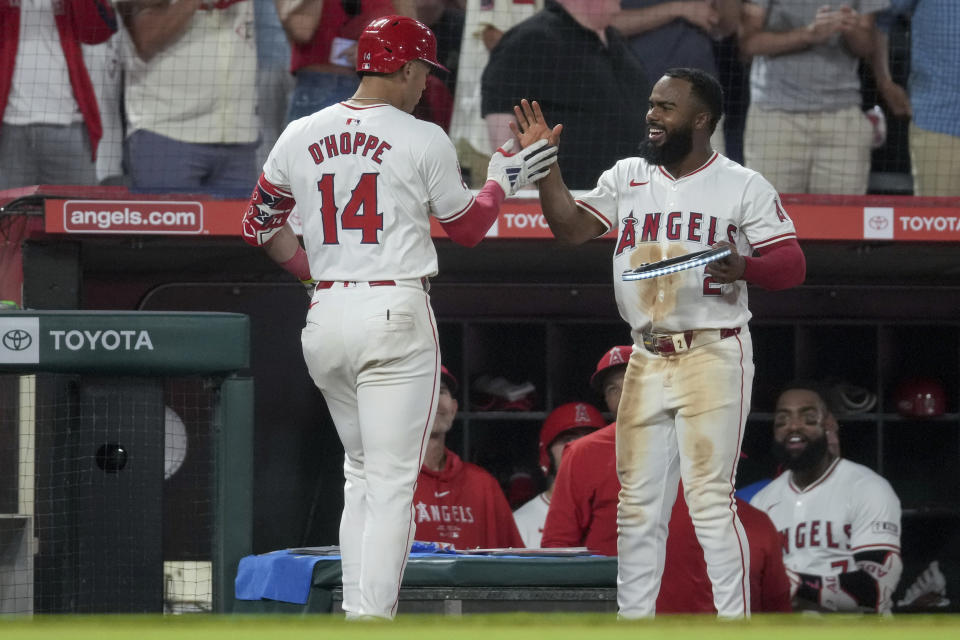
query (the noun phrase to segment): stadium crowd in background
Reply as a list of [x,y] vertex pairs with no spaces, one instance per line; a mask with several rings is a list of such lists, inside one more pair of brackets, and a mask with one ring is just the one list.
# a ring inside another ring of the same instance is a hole
[[288,122],[310,114],[332,104],[348,99],[357,89],[359,80],[355,71],[357,39],[366,25],[376,18],[393,14],[417,17],[412,0],[361,0],[346,2],[319,0],[277,0],[279,17],[292,45],[290,68],[296,79],[287,117]]
[[[415,114],[452,132],[467,185],[481,187],[493,139],[503,138],[511,104],[533,94],[568,127],[561,161],[572,188],[589,187],[597,168],[632,153],[644,125],[636,107],[645,103],[646,88],[670,65],[704,69],[725,81],[732,121],[716,129],[713,146],[738,160],[746,111],[746,165],[763,172],[781,192],[862,194],[887,182],[870,182],[871,148],[884,140],[884,112],[873,111],[869,120],[862,111],[873,104],[873,79],[888,118],[910,118],[910,128],[871,156],[877,172],[911,170],[914,195],[958,195],[955,166],[960,162],[955,94],[960,88],[960,66],[953,55],[958,6],[946,0],[850,0],[823,11],[818,0],[603,0],[268,0],[77,0],[0,0],[5,37],[0,52],[7,77],[0,82],[4,135],[0,137],[0,189],[39,184],[124,184],[136,191],[192,192],[235,197],[258,171],[282,124],[351,95],[358,81],[352,67],[357,33],[372,17],[392,13],[420,17],[437,32],[440,61],[452,71],[448,76],[432,76]],[[896,18],[908,27],[911,52],[889,49],[887,34]],[[910,84],[892,76],[890,60],[898,56],[898,68],[910,63]],[[494,48],[485,97],[481,97],[481,78]],[[750,97],[737,83],[744,74],[750,74]]]
[[489,58],[490,52],[502,37],[504,32],[542,8],[543,0],[532,0],[528,2],[516,2],[512,0],[466,0],[466,6],[456,85],[454,91],[454,104],[450,132],[451,137],[456,144],[462,173],[467,184],[473,188],[480,188],[486,175],[489,157],[499,142],[492,142],[481,114],[481,76]]
[[[960,102],[956,99],[960,92],[960,41],[957,36],[960,31],[960,3],[950,0],[892,0],[890,9],[880,16],[881,27],[873,59],[878,88],[885,102],[897,117],[911,117],[909,133],[909,150],[914,182],[914,196],[960,196],[960,181],[957,168],[960,164]],[[910,73],[908,93],[892,79],[889,67],[890,54],[888,33],[896,15],[910,15]]]
[[[652,0],[622,0],[620,13],[613,19],[613,26],[629,38],[630,48],[645,67],[649,84],[653,85],[669,67],[698,68],[719,78],[715,55],[716,41],[736,33],[740,23],[741,0],[694,1]],[[717,128],[711,141],[715,149],[725,153],[722,122]]]
[[870,168],[873,128],[863,112],[858,63],[871,60],[876,36],[875,14],[889,5],[889,0],[855,0],[832,8],[819,0],[790,0],[786,2],[755,0],[744,4],[740,44],[741,54],[752,59],[750,75],[750,100],[744,140],[745,165],[763,174],[780,193],[866,194]]
[[103,132],[103,116],[81,46],[107,42],[117,30],[116,16],[108,0],[81,0],[53,5],[36,0],[18,1],[0,0],[0,190],[35,184],[67,184],[92,185],[98,183],[96,162]]
[[[546,0],[544,9],[507,31],[493,50],[482,76],[481,91],[481,112],[487,122],[491,142],[509,138],[514,105],[524,98],[536,96],[555,122],[562,122],[565,128],[564,151],[558,161],[570,189],[586,189],[594,185],[601,172],[617,160],[633,154],[644,131],[644,108],[650,91],[642,62],[633,55],[623,35],[610,25],[619,8],[618,0]],[[564,52],[576,53],[565,57]]]
[[251,0],[219,0],[213,4],[196,0],[168,3],[152,0],[126,0],[116,3],[133,46],[125,70],[125,111],[127,118],[126,159],[131,188],[142,191],[194,193],[205,192],[241,198],[257,175],[256,150],[260,134],[256,111],[257,100],[237,98],[256,86],[257,60],[253,29],[253,4]]

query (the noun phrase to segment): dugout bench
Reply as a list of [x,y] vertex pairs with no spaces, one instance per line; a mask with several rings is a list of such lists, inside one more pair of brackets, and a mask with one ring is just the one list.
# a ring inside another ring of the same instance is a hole
[[[598,556],[549,557],[464,555],[445,553],[412,553],[407,564],[400,593],[399,613],[439,613],[451,615],[497,612],[552,612],[563,611],[616,612],[616,558]],[[339,556],[298,555],[294,550],[282,550],[256,556],[247,556],[241,560],[235,585],[236,613],[338,613],[342,611],[341,569]]]

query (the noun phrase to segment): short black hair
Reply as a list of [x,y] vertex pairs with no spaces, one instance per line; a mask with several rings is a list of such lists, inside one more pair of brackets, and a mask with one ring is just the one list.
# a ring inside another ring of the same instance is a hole
[[709,73],[699,69],[683,67],[675,67],[667,70],[664,75],[668,77],[685,80],[691,84],[693,93],[711,113],[711,121],[710,132],[713,133],[723,113],[723,89],[715,77]]
[[812,379],[795,379],[782,386],[777,396],[778,399],[785,392],[791,390],[801,390],[813,392],[818,396],[825,409],[832,414],[836,415],[834,408],[835,403],[833,395],[829,387],[822,382]]

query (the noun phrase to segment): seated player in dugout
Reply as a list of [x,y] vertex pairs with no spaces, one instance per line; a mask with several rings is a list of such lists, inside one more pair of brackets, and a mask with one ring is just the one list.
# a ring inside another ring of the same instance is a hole
[[452,428],[459,405],[455,397],[459,383],[446,367],[442,365],[439,401],[433,428],[429,437],[413,500],[416,526],[415,537],[416,541],[448,544],[460,550],[475,548],[521,548],[524,544],[505,496],[497,480],[483,468],[463,460],[446,446],[446,437]]
[[[543,532],[542,546],[546,548],[584,546],[601,555],[617,556],[617,509],[620,487],[616,469],[615,440],[617,426],[615,422],[569,444],[563,454]],[[702,549],[697,539],[680,484],[670,518],[663,577],[656,601],[657,614],[710,613],[716,611]],[[781,555],[779,534],[766,515],[738,498],[737,509],[747,534],[750,550],[751,612],[791,612],[790,587]],[[608,408],[616,419],[626,367],[633,348],[628,345],[615,346],[602,356],[590,381],[592,387],[603,393]]]
[[539,548],[556,476],[564,449],[567,444],[605,426],[606,422],[601,412],[592,405],[582,402],[573,402],[564,404],[556,408],[548,415],[541,428],[538,445],[539,455],[539,465],[546,478],[547,488],[517,509],[513,514],[527,548]]
[[751,504],[767,513],[781,534],[784,560],[790,579],[794,608],[827,611],[862,611],[889,613],[892,608],[892,598],[902,572],[900,549],[901,515],[900,501],[888,482],[869,468],[842,458],[831,450],[828,441],[830,413],[825,400],[826,394],[816,382],[798,381],[786,386],[777,399],[773,427],[774,451],[786,470],[753,497]]

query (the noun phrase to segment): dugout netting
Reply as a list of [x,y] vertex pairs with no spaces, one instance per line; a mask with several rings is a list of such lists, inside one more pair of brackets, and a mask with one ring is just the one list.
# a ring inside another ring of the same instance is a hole
[[[334,73],[321,84],[332,99],[309,104],[306,113],[352,95],[357,38],[363,26],[378,14],[372,3],[343,0],[330,1],[305,53],[297,54],[278,17],[276,6],[297,7],[299,0],[224,0],[204,2],[186,21],[181,34],[155,50],[135,40],[130,29],[145,4],[131,0],[115,0],[116,19],[104,21],[98,12],[90,14],[79,38],[89,89],[77,90],[77,71],[68,69],[54,23],[67,5],[60,2],[10,3],[19,12],[22,44],[14,60],[13,87],[4,117],[5,134],[0,157],[20,156],[19,134],[36,125],[77,126],[91,122],[91,106],[82,107],[76,93],[94,93],[101,134],[95,161],[82,142],[84,127],[78,129],[79,142],[51,141],[47,152],[37,146],[37,175],[28,175],[27,162],[11,164],[7,173],[24,171],[21,185],[14,174],[2,189],[33,184],[122,184],[152,191],[189,193],[208,192],[245,199],[282,128],[299,113],[290,109],[297,81],[295,67]],[[640,62],[645,86],[632,92],[621,64],[610,74],[591,64],[596,46],[574,33],[571,20],[555,33],[517,47],[513,57],[496,65],[500,72],[484,78],[492,48],[503,35],[545,6],[543,0],[512,2],[485,0],[439,0],[417,4],[419,17],[437,34],[438,59],[451,73],[433,73],[414,115],[440,124],[455,143],[466,182],[475,189],[483,185],[488,155],[502,142],[483,116],[506,111],[521,98],[540,99],[551,122],[565,121],[561,163],[598,163],[597,172],[607,168],[614,156],[634,155],[647,105],[647,88],[670,66],[698,66],[716,74],[725,92],[724,119],[714,145],[735,160],[755,165],[743,152],[748,110],[771,97],[760,95],[765,85],[773,98],[796,101],[782,106],[788,111],[802,108],[804,99],[832,113],[840,102],[861,114],[846,120],[827,120],[834,126],[804,151],[805,140],[790,140],[781,121],[769,117],[751,137],[778,159],[802,162],[809,154],[844,159],[843,147],[877,136],[869,155],[870,175],[867,193],[912,194],[908,119],[896,116],[879,94],[870,62],[848,55],[839,35],[793,66],[778,67],[777,56],[746,56],[739,35],[711,39],[693,17],[670,19],[659,28],[641,33],[617,21],[631,54]],[[207,145],[233,144],[232,158],[254,156],[236,167],[234,188],[183,175],[183,149],[169,147],[169,142]],[[893,80],[903,87],[909,86],[911,25],[908,15],[883,20],[889,35],[889,65]],[[796,9],[770,2],[765,28],[782,32],[813,22],[813,2]],[[91,173],[75,172],[63,183],[44,173],[66,157],[76,170],[92,163]],[[596,170],[576,181],[573,168],[565,173],[575,190],[593,187]],[[630,11],[657,3],[622,0],[621,7]],[[873,12],[879,3],[854,2],[858,11]],[[75,0],[74,6],[95,6],[102,0]],[[759,69],[775,66],[767,80],[759,79]],[[949,162],[934,171],[956,172]],[[773,182],[780,192],[795,192]],[[593,125],[590,134],[577,131]]]
[[247,318],[234,314],[34,312],[0,312],[0,613],[175,613],[225,611],[232,600],[232,581],[239,558],[250,550],[250,464],[252,440],[252,388],[248,381],[222,372],[247,366]]
[[215,381],[208,378],[115,378],[43,373],[34,375],[0,374],[0,460],[0,516],[4,521],[5,560],[0,581],[0,612],[85,613],[125,611],[210,611],[212,607],[211,570],[215,488],[213,449]]

